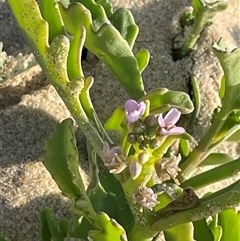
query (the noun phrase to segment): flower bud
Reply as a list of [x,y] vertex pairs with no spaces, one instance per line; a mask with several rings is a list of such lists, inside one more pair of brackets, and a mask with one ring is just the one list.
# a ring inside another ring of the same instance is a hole
[[129,132],[128,137],[127,139],[129,143],[134,144],[137,142],[136,135],[134,133],[130,133]]
[[144,124],[149,128],[153,127],[157,127],[158,125],[158,121],[156,117],[154,116],[156,115],[150,115],[146,117],[144,121]]
[[131,162],[129,165],[129,167],[130,173],[132,177],[134,180],[139,177],[139,174],[140,176],[142,170],[142,166],[138,161],[136,157],[132,157]]
[[138,147],[140,150],[147,150],[148,148],[147,144],[143,143],[140,143]]
[[148,129],[147,134],[149,137],[150,138],[154,138],[155,137],[157,132],[157,128],[156,127],[152,127]]
[[146,163],[149,159],[150,157],[150,156],[149,152],[145,151],[141,152],[138,156],[138,161],[142,164]]
[[138,143],[140,143],[144,141],[144,136],[142,135],[136,135],[136,139]]
[[159,147],[160,146],[160,142],[156,139],[154,139],[149,142],[149,146],[151,149],[155,149]]
[[133,129],[133,132],[137,134],[143,134],[146,130],[146,125],[145,125],[141,122],[140,121],[136,123]]

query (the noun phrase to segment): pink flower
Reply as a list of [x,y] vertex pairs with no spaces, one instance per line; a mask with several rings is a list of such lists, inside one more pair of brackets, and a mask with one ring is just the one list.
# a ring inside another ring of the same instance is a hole
[[181,134],[185,132],[185,129],[182,127],[178,127],[174,125],[178,122],[178,121],[181,115],[180,110],[179,112],[176,108],[172,108],[166,115],[164,119],[162,114],[159,115],[158,120],[159,125],[161,129],[160,130],[160,134],[165,136],[172,135],[177,135]]
[[125,105],[126,117],[128,122],[131,123],[136,122],[142,116],[145,111],[146,107],[145,103],[143,101],[138,104],[135,100],[131,99],[130,99],[126,101]]

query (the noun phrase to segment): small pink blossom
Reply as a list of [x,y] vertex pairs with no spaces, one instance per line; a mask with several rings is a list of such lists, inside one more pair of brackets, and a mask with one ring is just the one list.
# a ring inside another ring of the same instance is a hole
[[182,127],[175,126],[175,125],[178,121],[181,115],[181,112],[176,109],[177,108],[173,108],[165,115],[164,119],[162,114],[159,115],[158,120],[159,125],[161,129],[160,130],[160,134],[165,136],[172,135],[177,135],[181,134],[185,132],[185,129]]
[[130,99],[126,101],[125,106],[126,117],[128,122],[131,123],[136,122],[142,116],[145,111],[146,107],[146,105],[143,101],[138,104],[135,100],[131,99]]

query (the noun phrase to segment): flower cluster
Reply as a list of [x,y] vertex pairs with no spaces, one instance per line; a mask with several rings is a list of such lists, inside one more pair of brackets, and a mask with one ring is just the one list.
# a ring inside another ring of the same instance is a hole
[[[180,169],[178,166],[181,157],[161,158],[164,153],[160,152],[159,156],[157,154],[162,145],[166,140],[166,137],[172,135],[180,135],[186,131],[183,127],[175,126],[182,114],[176,108],[172,108],[166,115],[161,114],[157,115],[153,114],[149,114],[144,101],[139,103],[131,99],[125,102],[125,111],[127,123],[126,127],[128,132],[127,141],[128,145],[133,149],[124,155],[120,146],[116,146],[110,149],[110,148],[107,142],[103,142],[103,153],[102,153],[104,164],[109,170],[110,173],[119,174],[128,167],[132,179],[135,180],[141,175],[143,168],[151,168],[148,170],[155,170],[161,182],[168,180],[173,179],[176,184],[179,184],[177,176]],[[146,186],[147,181],[150,178],[146,176],[143,182],[135,191],[132,196],[135,203],[139,204],[143,207],[147,208],[151,210],[158,203],[157,196],[153,189]],[[145,177],[141,177],[140,180]]]
[[146,105],[143,101],[138,104],[135,100],[129,99],[125,104],[125,108],[126,118],[128,122],[128,130],[129,128],[128,141],[132,144],[139,143],[139,149],[146,150],[149,148],[154,149],[158,148],[161,144],[160,139],[161,136],[165,137],[171,135],[179,135],[185,132],[185,130],[183,127],[179,127],[175,125],[178,121],[181,115],[180,110],[179,112],[176,108],[172,108],[163,118],[163,114],[158,115],[158,116],[150,114],[144,120],[140,117],[142,117],[146,109]]

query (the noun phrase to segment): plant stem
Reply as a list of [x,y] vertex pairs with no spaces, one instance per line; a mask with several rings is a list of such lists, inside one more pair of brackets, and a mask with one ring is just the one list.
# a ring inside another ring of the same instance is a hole
[[59,86],[55,86],[56,89],[61,98],[62,98],[68,109],[77,123],[79,127],[89,142],[93,147],[96,153],[101,157],[102,157],[102,145],[103,141],[96,129],[90,121],[84,111],[79,99],[79,94],[81,90],[81,83],[82,82],[77,79],[67,83],[69,84],[64,88],[59,88]]
[[227,112],[226,108],[222,108],[217,117],[206,133],[192,152],[186,160],[180,167],[182,171],[181,172],[179,176],[179,179],[181,182],[188,178],[191,174],[194,169],[203,161],[203,157],[208,150],[209,147],[220,130],[224,123],[227,117]]
[[153,218],[152,222],[151,229],[160,232],[178,225],[184,223],[191,221],[195,221],[212,216],[226,209],[235,207],[240,204],[239,196],[240,184],[240,180],[239,180],[229,186],[210,195],[200,199],[200,204],[196,207],[189,209],[181,211],[176,212],[168,216],[160,217],[156,214]]
[[[135,223],[130,232],[128,236],[128,241],[151,241],[155,235],[156,236],[159,233],[155,231],[151,231],[151,235],[149,232],[149,228],[147,224],[145,227],[139,225]],[[147,231],[146,229],[147,226]]]
[[240,125],[237,125],[235,126],[228,131],[223,137],[224,138],[220,138],[222,139],[210,145],[207,152],[202,156],[202,159],[205,160],[209,155],[215,147],[216,147],[221,143],[226,140],[238,131],[240,130]]
[[197,190],[201,188],[216,182],[232,177],[240,171],[240,158],[238,158],[238,159],[214,168],[208,171],[204,172],[189,179],[181,184],[181,187],[186,188],[184,187],[190,186],[195,190]]

